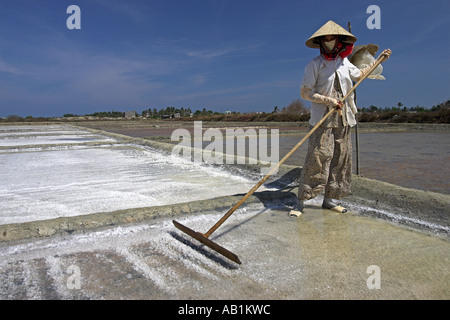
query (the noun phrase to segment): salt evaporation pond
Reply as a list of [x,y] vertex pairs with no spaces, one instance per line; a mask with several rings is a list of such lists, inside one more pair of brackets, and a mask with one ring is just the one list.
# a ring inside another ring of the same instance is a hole
[[[104,230],[89,230],[15,243],[4,243],[0,248],[0,299],[178,299],[182,300],[205,299],[449,299],[449,243],[441,239],[349,212],[343,215],[319,208],[320,198],[310,203],[300,219],[288,218],[284,200],[244,205],[213,235],[212,240],[239,255],[243,263],[238,267],[221,258],[218,254],[202,247],[180,232],[166,219],[132,225],[115,226]],[[32,128],[23,126],[14,131],[43,137],[39,145],[30,144],[34,137],[18,134],[25,144],[0,147],[0,224],[100,212],[125,208],[161,205],[247,192],[255,183],[221,170],[196,164],[159,153],[145,147],[112,140],[105,143],[104,136],[62,126]],[[193,230],[206,231],[225,213],[208,209],[197,215],[181,215],[176,219]],[[381,275],[380,289],[371,287],[371,268],[377,266]],[[79,286],[73,287],[74,268],[79,271]],[[53,144],[61,135],[65,135],[70,143]],[[0,132],[11,138],[7,128],[0,126]],[[80,141],[89,134],[89,143]]]
[[115,140],[108,137],[104,137],[75,129],[60,127],[62,126],[9,126],[5,127],[0,127],[0,147],[7,147],[35,145],[75,144],[78,144],[92,141],[101,142],[114,142]]
[[[163,205],[209,199],[220,196],[246,192],[253,186],[254,182],[221,170],[192,163],[176,157],[159,153],[143,146],[114,143],[114,139],[92,134],[86,131],[58,126],[16,126],[0,128],[0,146],[5,146],[0,151],[0,224],[18,223],[125,209]],[[87,137],[92,142],[99,142],[96,146],[83,145],[82,140]],[[64,148],[53,144],[64,141]],[[27,146],[27,148],[15,148],[19,146]],[[103,145],[106,140],[108,144]]]

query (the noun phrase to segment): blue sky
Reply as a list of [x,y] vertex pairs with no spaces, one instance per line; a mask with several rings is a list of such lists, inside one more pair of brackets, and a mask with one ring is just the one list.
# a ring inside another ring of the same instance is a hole
[[[194,110],[204,108],[222,112],[229,110],[243,112],[262,111],[271,112],[275,106],[281,108],[300,97],[299,88],[305,65],[318,54],[318,50],[307,48],[304,43],[327,20],[333,20],[346,28],[349,20],[358,44],[377,43],[381,49],[392,48],[393,54],[384,66],[385,81],[367,80],[357,89],[358,107],[371,106],[390,107],[402,102],[406,107],[421,106],[429,107],[450,99],[450,65],[448,57],[450,48],[450,4],[449,0],[415,1],[349,1],[249,0],[138,0],[132,1],[96,0],[1,0],[0,8],[0,118],[10,115],[29,116],[61,116],[68,113],[81,115],[99,111],[141,111],[148,108],[189,107]],[[79,5],[81,12],[81,30],[69,30],[66,25],[68,5]],[[381,29],[368,29],[365,22],[372,14],[366,12],[368,5],[379,5],[381,12]]]

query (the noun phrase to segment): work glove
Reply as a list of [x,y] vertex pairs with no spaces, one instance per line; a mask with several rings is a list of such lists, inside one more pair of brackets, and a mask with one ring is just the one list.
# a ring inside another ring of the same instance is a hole
[[311,88],[303,87],[301,89],[301,97],[306,100],[308,100],[312,102],[325,104],[330,105],[336,109],[337,110],[341,110],[343,106],[342,102],[334,98],[322,95],[313,91]]

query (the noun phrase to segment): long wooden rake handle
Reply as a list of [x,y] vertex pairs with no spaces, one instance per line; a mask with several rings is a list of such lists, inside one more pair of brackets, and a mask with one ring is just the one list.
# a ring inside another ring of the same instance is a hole
[[333,107],[308,133],[302,140],[298,142],[296,146],[287,153],[265,176],[237,203],[208,231],[205,234],[206,237],[208,237],[222,224],[233,214],[235,210],[239,208],[246,199],[252,195],[267,179],[271,177],[288,158],[300,147],[319,126],[336,110]]
[[[301,146],[321,124],[337,109],[331,107],[331,110],[312,128],[304,138],[300,141],[280,160],[278,164],[271,169],[255,186],[244,195],[242,199],[231,208],[219,221],[204,234],[207,238],[231,216],[246,200],[249,197],[271,176],[275,173],[284,162]],[[377,61],[367,74],[364,75],[340,101],[343,103],[359,85],[362,81],[366,79],[376,68],[380,64],[388,58],[384,55],[380,55],[377,59]]]

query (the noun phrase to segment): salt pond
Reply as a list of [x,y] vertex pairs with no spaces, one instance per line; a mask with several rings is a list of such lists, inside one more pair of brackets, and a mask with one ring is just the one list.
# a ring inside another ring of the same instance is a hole
[[[0,244],[0,299],[445,299],[449,298],[449,241],[403,228],[351,212],[343,215],[320,209],[320,199],[314,199],[300,219],[289,219],[284,201],[270,201],[243,205],[211,239],[238,254],[243,264],[238,267],[179,232],[168,219],[161,217],[153,221],[66,234]],[[162,154],[145,147],[121,142],[85,131],[64,126],[22,127],[0,127],[1,141],[19,136],[23,147],[13,145],[0,148],[0,224],[30,221],[140,207],[177,203],[247,192],[254,182],[219,169],[200,165]],[[181,215],[176,219],[194,230],[206,231],[225,213],[209,209],[193,215]],[[372,288],[372,266],[379,270],[379,288]],[[52,144],[62,135],[70,143]],[[40,136],[39,145],[32,145],[36,136]],[[80,141],[88,136],[93,145]]]
[[75,144],[78,144],[88,142],[114,142],[115,140],[111,138],[92,134],[88,132],[61,126],[52,125],[50,126],[8,126],[0,127],[0,147],[28,146],[39,145]]
[[[0,130],[0,146],[9,144],[9,148],[0,150],[0,224],[5,224],[47,219],[134,208],[163,205],[208,199],[220,196],[246,192],[253,186],[254,182],[218,169],[195,164],[176,157],[162,154],[141,146],[116,143],[112,144],[115,140],[81,130],[55,126],[18,126]],[[42,147],[43,144],[56,145],[58,141],[75,145],[62,147],[54,146],[50,148]],[[87,136],[90,141],[100,142],[98,146],[82,145]],[[15,149],[18,145],[27,145],[27,148]],[[40,147],[32,147],[35,143]],[[14,138],[9,134],[14,132]],[[106,145],[100,144],[109,141]]]

